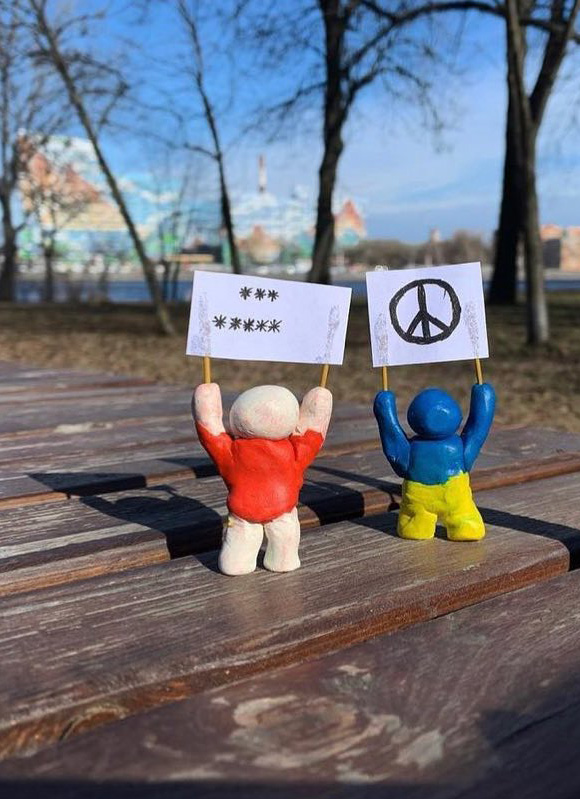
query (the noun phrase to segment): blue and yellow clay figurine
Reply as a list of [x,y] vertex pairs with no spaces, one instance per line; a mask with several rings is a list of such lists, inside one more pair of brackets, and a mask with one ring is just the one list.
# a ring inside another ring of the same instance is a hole
[[381,390],[375,398],[374,411],[378,423],[383,450],[395,473],[403,478],[402,497],[398,522],[398,535],[407,539],[428,539],[434,536],[438,520],[446,529],[448,538],[453,541],[474,541],[485,537],[485,525],[472,497],[469,473],[491,428],[495,407],[495,391],[489,383],[473,385],[469,416],[461,434],[457,433],[462,420],[462,414],[458,403],[444,391],[434,388],[424,390],[414,398],[408,410],[407,420],[416,435],[409,439],[399,423],[394,392]]

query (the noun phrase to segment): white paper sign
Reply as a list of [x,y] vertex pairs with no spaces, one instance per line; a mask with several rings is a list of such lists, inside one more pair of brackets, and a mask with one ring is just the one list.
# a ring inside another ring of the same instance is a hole
[[372,358],[373,366],[413,364],[489,357],[481,267],[478,263],[462,264],[411,269],[370,272],[366,274]]
[[343,360],[346,332],[352,289],[293,281],[197,271],[194,276],[187,346],[187,355],[205,355],[228,359],[281,361],[302,363],[341,364]]

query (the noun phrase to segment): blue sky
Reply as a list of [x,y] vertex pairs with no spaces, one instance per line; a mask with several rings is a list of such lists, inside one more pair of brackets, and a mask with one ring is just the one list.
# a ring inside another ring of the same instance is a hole
[[[497,222],[501,186],[506,101],[503,53],[503,32],[500,22],[473,15],[464,40],[461,62],[466,74],[446,87],[453,97],[445,115],[448,125],[443,135],[443,147],[436,148],[432,135],[421,126],[418,114],[393,104],[377,89],[362,95],[345,131],[345,150],[339,168],[337,200],[351,195],[364,211],[370,236],[399,238],[411,242],[423,241],[435,226],[446,236],[463,227],[490,236]],[[232,194],[239,195],[256,187],[258,155],[262,151],[267,157],[269,191],[286,196],[297,183],[307,188],[314,206],[320,151],[315,121],[291,119],[283,140],[268,141],[260,132],[240,140],[239,133],[251,98],[261,91],[266,98],[285,86],[273,80],[251,83],[242,74],[249,63],[243,54],[228,60],[217,57],[213,44],[222,34],[214,25],[205,30],[209,88],[221,107],[234,84],[234,103],[220,120],[224,139],[229,145],[226,159]],[[563,225],[580,224],[580,139],[577,129],[566,130],[574,106],[580,102],[580,84],[570,85],[565,79],[548,108],[539,143],[538,184],[542,222],[555,222]],[[163,85],[178,107],[195,110],[195,99],[189,95],[182,78],[169,61],[181,58],[180,32],[167,6],[160,6],[138,34],[146,45],[148,62],[145,83]],[[140,170],[140,150],[136,141],[129,150],[126,142],[111,141],[110,148],[116,167],[135,173]],[[122,16],[114,25],[124,36],[135,31]],[[215,180],[208,164],[206,186],[210,192]],[[580,65],[578,55],[568,62],[567,73]],[[192,130],[203,139],[203,129],[192,123]]]

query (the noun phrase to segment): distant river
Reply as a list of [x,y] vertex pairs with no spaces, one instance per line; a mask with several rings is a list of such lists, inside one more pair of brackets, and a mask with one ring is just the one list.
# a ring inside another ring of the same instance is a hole
[[[149,301],[149,295],[145,282],[137,280],[111,280],[106,287],[99,285],[97,281],[79,281],[74,283],[78,301],[105,300],[115,303],[141,303]],[[35,280],[24,280],[19,283],[17,293],[17,302],[37,302],[41,300],[42,282]],[[549,292],[580,290],[580,277],[571,279],[547,279],[546,287]],[[366,298],[366,282],[362,280],[337,280],[335,285],[350,287],[353,291],[353,298]],[[181,280],[177,283],[177,294],[175,299],[183,301],[189,301],[191,292],[191,279]],[[56,301],[65,301],[70,298],[64,285],[57,283],[56,290]],[[525,284],[521,281],[519,285],[520,290],[524,289]],[[483,282],[486,289],[488,284]]]

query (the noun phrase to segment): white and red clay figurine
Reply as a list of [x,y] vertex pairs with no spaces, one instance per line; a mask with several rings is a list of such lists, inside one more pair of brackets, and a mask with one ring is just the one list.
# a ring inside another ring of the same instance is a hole
[[267,541],[263,567],[274,572],[287,572],[299,568],[300,525],[296,506],[305,470],[314,459],[322,446],[329,425],[332,408],[332,395],[326,388],[318,387],[307,392],[301,405],[289,390],[280,386],[259,386],[243,392],[231,407],[228,433],[224,427],[221,394],[217,383],[203,383],[194,390],[193,413],[200,442],[213,460],[228,489],[229,516],[224,531],[218,563],[220,570],[226,575],[241,575],[255,571],[257,558],[265,534]]

